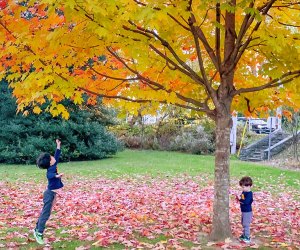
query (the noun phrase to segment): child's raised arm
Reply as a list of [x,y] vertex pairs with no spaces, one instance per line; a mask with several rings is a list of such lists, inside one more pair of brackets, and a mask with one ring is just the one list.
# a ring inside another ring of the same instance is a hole
[[61,141],[58,139],[56,139],[57,150],[58,149],[60,149],[61,145]]
[[58,139],[56,139],[56,146],[57,144],[55,153],[54,158],[55,158],[57,163],[58,163],[60,155],[61,141]]

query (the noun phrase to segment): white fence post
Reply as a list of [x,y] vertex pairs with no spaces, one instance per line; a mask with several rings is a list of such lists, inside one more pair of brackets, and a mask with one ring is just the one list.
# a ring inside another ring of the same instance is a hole
[[232,117],[233,124],[232,126],[230,136],[230,142],[231,154],[236,154],[236,141],[237,137],[236,139],[237,133],[237,115],[233,116]]

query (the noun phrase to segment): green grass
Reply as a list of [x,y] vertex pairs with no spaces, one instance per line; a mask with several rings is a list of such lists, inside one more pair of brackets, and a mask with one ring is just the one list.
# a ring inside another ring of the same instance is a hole
[[[119,153],[115,156],[111,158],[95,161],[90,161],[63,163],[59,163],[59,171],[64,173],[69,177],[79,176],[91,178],[96,178],[100,176],[111,178],[116,178],[124,176],[144,175],[159,176],[175,176],[181,174],[187,174],[192,176],[205,174],[213,179],[214,167],[214,156],[195,155],[173,152],[151,151],[140,151],[126,150]],[[288,170],[284,170],[254,163],[244,162],[232,158],[230,168],[231,178],[235,181],[246,174],[254,178],[255,188],[263,188],[266,186],[273,188],[282,185],[295,189],[300,190],[300,172]],[[0,174],[4,180],[11,182],[18,180],[22,180],[39,181],[45,177],[45,170],[42,170],[33,165],[23,166],[25,165],[10,165],[0,164]]]

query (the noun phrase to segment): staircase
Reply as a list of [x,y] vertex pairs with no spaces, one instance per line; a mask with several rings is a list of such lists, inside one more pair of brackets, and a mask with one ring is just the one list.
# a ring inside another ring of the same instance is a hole
[[239,155],[240,160],[247,161],[251,161],[255,162],[264,160],[268,159],[269,143],[269,135],[271,138],[270,156],[272,156],[280,152],[285,149],[285,148],[291,144],[291,135],[290,137],[288,133],[286,133],[281,130],[275,130],[275,131],[271,133],[263,138],[251,144],[246,147],[241,149],[240,156]]

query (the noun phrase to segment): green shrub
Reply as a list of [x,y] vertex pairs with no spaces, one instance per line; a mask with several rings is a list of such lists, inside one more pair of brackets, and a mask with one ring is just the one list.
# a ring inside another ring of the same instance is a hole
[[187,129],[183,129],[182,133],[176,136],[175,140],[171,142],[171,150],[175,151],[190,152],[188,153],[199,154],[209,154],[213,152],[214,150],[214,145],[212,141],[212,136],[204,131],[204,128],[201,126],[192,126],[194,127],[190,127]]
[[19,163],[23,164],[34,163],[38,155],[42,152],[49,152],[53,154],[55,149],[55,139],[60,138],[62,142],[62,154],[61,161],[80,160],[88,160],[105,158],[116,153],[117,151],[122,149],[122,145],[113,134],[107,131],[105,127],[112,124],[114,118],[114,114],[100,105],[94,107],[84,106],[78,107],[71,103],[66,103],[71,111],[69,120],[64,120],[58,117],[53,117],[47,113],[43,113],[38,116],[34,115],[23,116],[20,114],[16,114],[16,106],[15,101],[11,96],[6,83],[2,82],[0,84],[0,163]]
[[111,128],[111,130],[127,148],[140,149],[146,149],[163,150],[187,152],[197,154],[209,154],[214,152],[214,142],[215,134],[213,128],[211,128],[208,121],[204,121],[204,126],[200,125],[182,125],[170,120],[158,125],[138,125],[130,126],[125,123]]

